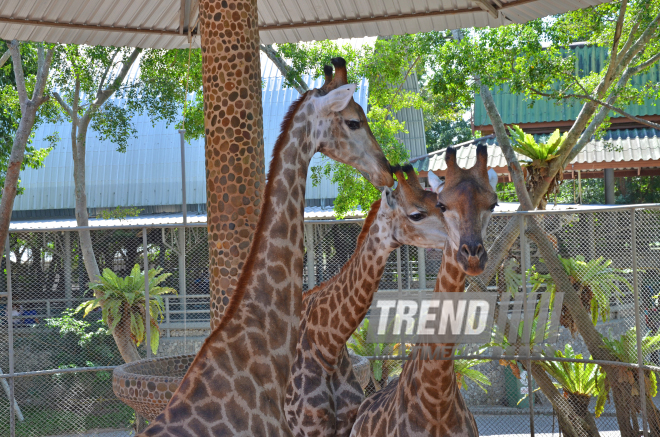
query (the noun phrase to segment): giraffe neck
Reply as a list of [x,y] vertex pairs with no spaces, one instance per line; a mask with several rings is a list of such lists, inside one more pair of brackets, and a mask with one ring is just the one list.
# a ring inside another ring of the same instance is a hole
[[[439,408],[446,407],[448,401],[454,401],[460,398],[459,390],[454,369],[454,364],[453,360],[423,359],[417,357],[408,361],[404,367],[400,379],[406,382],[403,385],[405,392],[404,396],[422,404],[422,407],[430,411]],[[434,292],[464,292],[466,275],[456,262],[456,252],[448,240],[443,251],[441,266],[434,288]],[[421,347],[428,347],[432,357],[438,347],[445,357],[449,355],[449,351],[453,351],[454,344],[426,344]],[[420,395],[419,391],[429,392],[425,395]]]
[[305,296],[307,331],[315,356],[322,359],[330,368],[336,365],[345,344],[364,318],[378,288],[390,252],[400,245],[392,239],[391,224],[391,217],[387,214],[380,212],[380,200],[373,204],[360,234],[355,252],[338,274],[309,292]]
[[[239,282],[221,322],[220,327],[235,318],[241,318],[250,313],[249,306],[257,300],[259,306],[263,306],[263,296],[268,294],[271,306],[278,307],[284,313],[299,315],[301,305],[303,258],[303,231],[306,179],[309,164],[314,152],[310,135],[311,125],[305,114],[307,105],[311,105],[305,95],[292,106],[284,121],[282,132],[275,145],[267,179],[262,208],[249,256],[239,278]],[[296,311],[286,311],[282,305],[295,307]],[[228,210],[238,205],[224,205]]]

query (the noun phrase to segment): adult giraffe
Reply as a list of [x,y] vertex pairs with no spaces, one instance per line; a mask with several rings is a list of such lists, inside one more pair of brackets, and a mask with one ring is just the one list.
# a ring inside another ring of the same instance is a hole
[[284,415],[285,391],[298,337],[299,320],[302,308],[303,224],[306,179],[309,162],[316,152],[322,152],[331,158],[354,166],[378,186],[392,186],[393,182],[389,164],[369,128],[363,109],[352,99],[356,86],[347,84],[345,60],[334,58],[335,76],[331,67],[325,67],[326,81],[322,88],[309,91],[292,105],[282,124],[282,131],[275,145],[261,212],[249,255],[221,322],[208,337],[167,407],[144,432],[142,436],[287,436],[291,434]]
[[[399,378],[369,398],[360,406],[357,419],[350,435],[354,437],[385,435],[392,437],[453,437],[478,437],[476,422],[467,407],[457,384],[453,361],[426,359],[415,356],[406,362]],[[470,170],[461,169],[456,162],[456,149],[448,148],[446,154],[447,169],[444,186],[433,172],[429,172],[429,185],[440,192],[437,199],[439,208],[443,211],[443,220],[449,235],[443,251],[442,263],[435,286],[435,292],[464,292],[466,275],[476,276],[482,272],[487,261],[487,254],[483,245],[483,239],[490,216],[497,203],[497,197],[490,183],[487,168],[487,150],[485,146],[478,146],[476,163]],[[446,348],[453,345],[433,344],[429,345],[432,357],[436,348]]]
[[409,165],[395,170],[397,189],[385,188],[380,199],[372,205],[357,241],[355,252],[337,275],[303,295],[303,311],[295,360],[292,367],[285,408],[288,422],[295,436],[349,436],[364,394],[353,371],[345,343],[365,317],[377,289],[389,255],[393,250],[402,245],[412,245],[425,248],[442,248],[447,238],[436,194],[423,189],[413,168]]

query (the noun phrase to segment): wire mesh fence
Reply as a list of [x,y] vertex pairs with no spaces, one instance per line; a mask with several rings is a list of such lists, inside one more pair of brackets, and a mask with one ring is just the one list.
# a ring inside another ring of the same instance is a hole
[[[483,435],[541,434],[588,435],[660,435],[660,416],[656,372],[660,363],[660,207],[651,205],[636,207],[587,209],[493,215],[485,241],[490,259],[485,274],[468,278],[466,289],[497,294],[498,311],[505,314],[507,333],[501,344],[457,345],[452,360],[459,388]],[[10,232],[0,283],[0,411],[0,436],[130,435],[136,419],[135,411],[114,397],[111,370],[125,361],[98,308],[85,317],[74,309],[93,298],[82,253],[84,249],[78,229],[46,229]],[[136,264],[143,271],[146,257],[149,268],[167,276],[160,285],[172,291],[162,295],[162,310],[152,328],[161,332],[158,349],[151,351],[142,343],[136,350],[141,357],[167,357],[196,353],[209,331],[209,291],[207,236],[205,224],[185,226],[118,227],[89,230],[98,270],[108,269],[121,278],[128,276]],[[363,222],[359,220],[305,222],[304,291],[332,278],[351,257]],[[404,246],[391,252],[378,290],[433,290],[443,251]],[[402,343],[360,345],[350,340],[350,352],[367,358],[369,371],[363,385],[366,397],[397,381],[414,345]],[[525,291],[526,311],[539,312],[543,292],[555,297],[557,290],[565,291],[557,340],[530,358],[530,350],[544,343],[534,344],[536,325],[525,326],[515,302],[502,297]],[[498,345],[505,353],[500,357],[493,353]],[[364,323],[354,335],[364,334]]]

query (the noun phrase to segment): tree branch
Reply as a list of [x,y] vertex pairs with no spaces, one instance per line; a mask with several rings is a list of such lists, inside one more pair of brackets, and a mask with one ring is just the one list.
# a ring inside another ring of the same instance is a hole
[[621,109],[603,101],[586,94],[567,94],[556,96],[549,93],[544,93],[534,88],[530,88],[531,91],[541,96],[564,99],[573,98],[588,100],[615,112],[625,117],[655,129],[660,129],[660,125],[633,115],[628,113]]
[[54,48],[50,48],[44,55],[43,45],[41,43],[38,48],[38,62],[39,66],[37,71],[35,87],[34,87],[32,100],[35,102],[39,101],[39,102],[43,103],[49,100],[49,97],[43,97],[44,90],[45,90],[54,52]]
[[95,101],[91,103],[89,108],[85,112],[81,120],[81,124],[88,124],[91,118],[94,114],[117,89],[119,89],[134,62],[142,51],[142,48],[135,48],[127,60],[124,61],[122,68],[117,76],[107,88],[102,91],[97,93],[97,97]]
[[111,59],[109,64],[106,68],[99,83],[99,85],[97,91],[97,95],[102,92],[103,86],[104,84],[110,69],[113,65],[114,64],[114,60],[119,52],[120,52],[120,49],[117,49],[114,53]]
[[606,77],[610,76],[614,73],[617,62],[618,54],[618,47],[622,33],[622,29],[625,19],[626,10],[627,6],[627,0],[623,0],[617,21],[611,52],[610,59],[610,63],[607,70]]
[[8,49],[0,58],[0,68],[4,66],[4,65],[11,55],[10,51]]
[[68,106],[68,105],[62,98],[58,92],[54,92],[52,93],[56,100],[60,105],[65,112],[72,118],[73,118],[73,113],[72,108]]
[[25,79],[20,52],[20,44],[17,40],[13,40],[8,44],[8,48],[11,54],[12,58],[14,73],[16,81],[17,92],[19,97],[19,102],[22,112],[25,112],[28,102],[28,98],[26,88]]
[[480,87],[480,93],[484,106],[493,126],[498,143],[507,161],[508,169],[512,179],[520,204],[520,210],[533,210],[534,208],[526,188],[522,169],[508,137],[504,123],[494,101],[493,97],[488,87],[482,84],[481,79],[477,77],[476,80]]
[[276,51],[270,44],[266,45],[260,43],[260,50],[265,53],[270,60],[271,60],[286,79],[293,81],[295,89],[302,95],[310,89],[307,84],[294,74],[293,70]]

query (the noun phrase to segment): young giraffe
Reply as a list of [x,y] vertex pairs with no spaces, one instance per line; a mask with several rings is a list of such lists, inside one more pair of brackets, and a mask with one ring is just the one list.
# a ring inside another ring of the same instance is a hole
[[437,195],[422,188],[412,166],[395,169],[397,184],[396,190],[384,189],[381,198],[372,205],[357,241],[355,252],[337,275],[302,295],[304,310],[300,325],[299,338],[287,393],[285,412],[294,436],[348,436],[364,395],[355,375],[347,351],[346,342],[365,317],[377,289],[390,252],[403,244],[427,248],[442,248],[447,236],[437,203]]
[[[357,419],[351,433],[351,437],[386,435],[394,437],[430,436],[439,437],[478,437],[478,431],[474,418],[468,409],[457,385],[453,361],[425,359],[416,356],[406,361],[399,379],[367,399],[360,407]],[[444,188],[435,174],[429,173],[429,183],[437,190],[441,188],[438,198],[438,205],[443,212],[443,221],[449,234],[443,252],[442,263],[435,286],[435,292],[463,292],[466,275],[476,276],[482,272],[487,261],[487,254],[483,246],[483,239],[491,213],[497,204],[497,197],[489,181],[486,165],[487,151],[485,146],[478,146],[476,164],[469,170],[460,169],[456,162],[456,149],[446,149],[447,170]],[[436,348],[454,347],[453,345],[429,344],[432,354]]]
[[354,166],[378,186],[391,186],[393,182],[389,164],[369,128],[362,108],[352,99],[356,86],[346,84],[345,60],[336,57],[333,62],[336,68],[334,79],[331,67],[326,67],[326,82],[322,88],[309,91],[291,106],[282,124],[282,131],[276,143],[266,185],[262,209],[250,252],[223,318],[204,343],[178,389],[165,409],[144,432],[142,436],[291,436],[284,412],[285,393],[297,341],[302,302],[303,240],[303,214],[305,202],[305,186],[309,162],[316,152],[322,152],[331,158]]

